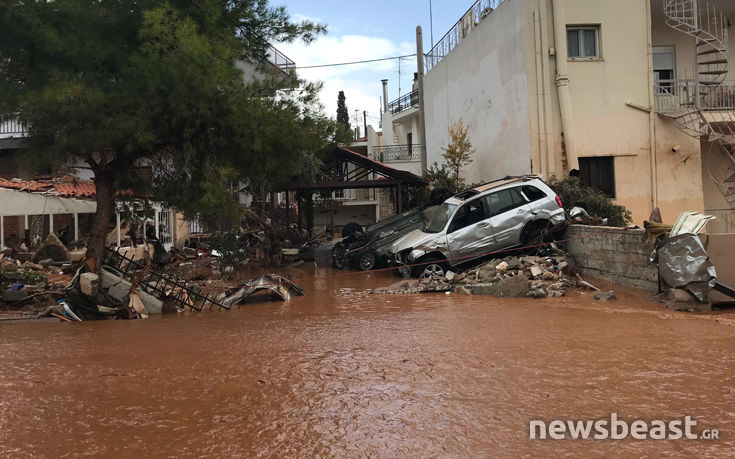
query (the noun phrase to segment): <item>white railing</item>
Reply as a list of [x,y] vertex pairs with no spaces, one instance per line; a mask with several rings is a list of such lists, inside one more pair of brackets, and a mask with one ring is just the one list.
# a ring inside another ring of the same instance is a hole
[[21,122],[15,119],[4,120],[0,119],[0,135],[7,136],[21,136],[26,133],[26,129]]
[[462,41],[478,25],[495,9],[506,0],[479,0],[474,3],[462,17],[437,43],[425,56],[425,72],[429,72],[434,67]]
[[671,113],[689,109],[707,111],[726,111],[735,110],[735,81],[725,82],[717,86],[706,87],[706,92],[700,89],[699,99],[697,95],[697,82],[693,80],[683,80],[660,80],[655,83],[655,108],[658,113]]

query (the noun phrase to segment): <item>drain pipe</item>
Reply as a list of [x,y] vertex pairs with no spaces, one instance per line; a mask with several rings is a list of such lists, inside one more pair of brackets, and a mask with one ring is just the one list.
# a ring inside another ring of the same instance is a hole
[[651,6],[646,4],[647,35],[648,59],[649,107],[650,107],[649,114],[650,157],[651,179],[651,194],[652,210],[658,207],[657,172],[657,151],[655,129],[656,116],[655,103],[654,83],[653,54]]
[[567,171],[578,170],[579,168],[576,146],[576,140],[570,92],[569,87],[569,79],[567,71],[567,61],[566,22],[564,7],[564,0],[552,0],[556,65],[557,76],[555,81],[557,88],[559,101],[564,142],[567,160]]

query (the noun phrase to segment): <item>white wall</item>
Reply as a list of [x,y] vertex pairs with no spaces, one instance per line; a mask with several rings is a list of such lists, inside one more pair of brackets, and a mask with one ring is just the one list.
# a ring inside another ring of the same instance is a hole
[[524,7],[523,0],[507,0],[495,10],[426,75],[424,84],[426,121],[427,153],[429,167],[434,161],[441,163],[442,147],[448,144],[448,127],[460,117],[469,127],[469,137],[475,149],[474,161],[464,172],[463,176],[469,182],[485,181],[511,174],[530,173],[531,156],[529,112]]

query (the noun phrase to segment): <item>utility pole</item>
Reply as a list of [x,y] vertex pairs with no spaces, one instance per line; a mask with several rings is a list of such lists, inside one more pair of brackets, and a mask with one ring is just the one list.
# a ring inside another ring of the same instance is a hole
[[432,0],[429,0],[430,12],[430,29],[431,45],[432,50],[434,46],[433,26],[433,17]]
[[424,82],[424,62],[423,45],[422,30],[421,26],[417,26],[416,30],[417,58],[418,88],[419,110],[419,115],[418,132],[420,141],[421,161],[421,167],[422,175],[425,176],[428,168],[427,161],[426,131],[425,126]]
[[366,111],[363,111],[363,115],[364,129],[364,136],[367,136],[367,126]]

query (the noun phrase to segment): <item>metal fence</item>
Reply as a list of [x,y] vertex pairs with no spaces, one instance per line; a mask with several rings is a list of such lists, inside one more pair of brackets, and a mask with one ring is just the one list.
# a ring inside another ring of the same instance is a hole
[[660,113],[670,113],[690,108],[706,111],[716,111],[735,110],[735,81],[725,82],[716,86],[704,86],[700,87],[699,97],[697,97],[697,83],[693,80],[660,80],[655,82],[655,110]]
[[421,158],[421,152],[420,145],[416,144],[409,145],[402,145],[378,146],[373,147],[373,156],[381,162],[408,161],[419,161]]
[[467,36],[471,33],[471,31],[505,0],[477,0],[462,17],[437,43],[425,56],[425,72],[429,72],[435,66]]
[[418,89],[397,99],[391,102],[388,107],[390,112],[394,115],[402,112],[411,108],[419,105]]

